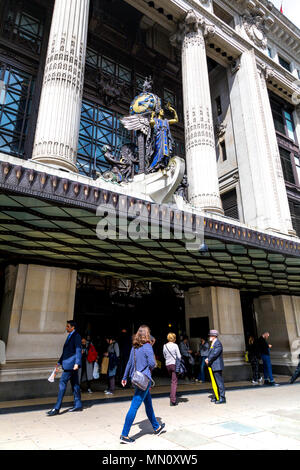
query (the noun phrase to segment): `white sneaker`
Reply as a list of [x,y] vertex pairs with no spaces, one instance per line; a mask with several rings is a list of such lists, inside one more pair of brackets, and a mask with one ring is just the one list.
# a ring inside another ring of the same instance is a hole
[[258,385],[258,382],[254,380],[252,380],[252,384],[257,385]]
[[104,391],[105,394],[108,395],[113,395],[113,393],[112,392],[107,390],[108,391]]
[[94,392],[90,389],[86,390],[88,391],[88,393],[92,394]]

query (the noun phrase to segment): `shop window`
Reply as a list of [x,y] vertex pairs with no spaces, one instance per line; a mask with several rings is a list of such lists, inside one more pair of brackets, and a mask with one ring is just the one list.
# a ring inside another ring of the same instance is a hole
[[0,152],[11,154],[19,157],[24,158],[24,146],[27,133],[28,120],[30,113],[31,103],[34,86],[34,78],[29,74],[5,64],[0,64],[1,95],[0,106]]
[[8,40],[28,49],[32,52],[40,54],[43,36],[45,12],[39,7],[24,1],[11,1],[7,2],[7,6],[4,13],[4,19],[2,27],[2,35]]
[[93,176],[94,172],[99,172],[107,170],[111,167],[104,158],[102,149],[104,145],[109,145],[116,156],[118,156],[120,149],[122,145],[131,141],[131,135],[121,124],[119,120],[121,115],[96,103],[94,103],[83,99],[82,105],[77,158],[77,165],[79,172],[88,176]]

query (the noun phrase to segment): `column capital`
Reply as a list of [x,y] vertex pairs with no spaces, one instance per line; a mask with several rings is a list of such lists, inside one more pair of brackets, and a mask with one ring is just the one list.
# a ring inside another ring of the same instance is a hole
[[269,66],[265,64],[259,63],[257,63],[257,67],[259,74],[260,72],[261,77],[267,80],[271,79],[275,77],[275,71]]
[[189,10],[186,15],[183,21],[178,23],[177,31],[170,36],[170,41],[173,47],[181,47],[185,37],[195,33],[202,34],[203,38],[207,39],[209,37],[215,35],[216,26],[211,23],[203,16],[197,13],[193,10]]

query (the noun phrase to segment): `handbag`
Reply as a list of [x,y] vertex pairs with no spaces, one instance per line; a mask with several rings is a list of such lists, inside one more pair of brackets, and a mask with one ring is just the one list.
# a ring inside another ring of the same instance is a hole
[[100,376],[99,371],[99,366],[98,362],[96,362],[94,363],[93,372],[93,377],[95,380],[99,379]]
[[101,374],[107,374],[108,369],[109,359],[108,357],[103,357],[101,365]]
[[131,379],[131,383],[138,388],[144,391],[146,391],[149,385],[150,380],[144,373],[143,375],[143,370],[145,370],[147,366],[141,371],[142,372],[136,370],[136,364],[135,349],[134,351],[134,365],[135,371]]
[[[176,374],[180,375],[184,375],[186,373],[186,369],[184,361],[184,360],[182,357],[181,359],[176,356],[175,359],[175,370]],[[167,346],[168,345],[165,345],[167,350],[168,350],[169,354],[174,358],[173,354],[170,351]]]

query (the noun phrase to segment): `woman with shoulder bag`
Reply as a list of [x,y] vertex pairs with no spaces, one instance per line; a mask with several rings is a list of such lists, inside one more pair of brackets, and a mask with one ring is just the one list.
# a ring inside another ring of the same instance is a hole
[[178,379],[176,368],[176,361],[181,360],[181,356],[178,345],[176,343],[176,335],[173,333],[169,333],[167,337],[168,343],[163,346],[163,353],[165,360],[166,367],[171,378],[170,406],[175,406],[178,404],[176,398],[176,393],[177,389]]
[[127,365],[124,374],[122,382],[122,386],[125,387],[127,383],[127,377],[129,376],[133,385],[135,386],[135,391],[130,408],[126,416],[122,433],[120,437],[120,442],[125,444],[130,443],[135,443],[134,439],[128,437],[129,433],[137,412],[142,403],[144,402],[147,416],[153,427],[155,435],[160,435],[166,424],[159,425],[156,419],[153,409],[150,391],[151,381],[151,371],[155,368],[156,364],[150,338],[150,331],[148,327],[144,325],[142,325],[134,336],[133,339],[133,345]]

